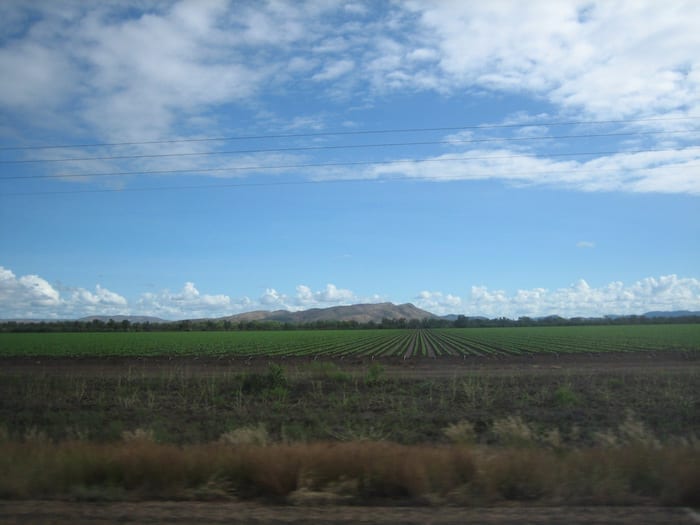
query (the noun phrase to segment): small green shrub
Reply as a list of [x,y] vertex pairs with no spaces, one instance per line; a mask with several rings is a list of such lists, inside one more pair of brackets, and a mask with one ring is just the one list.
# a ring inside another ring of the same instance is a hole
[[382,382],[385,378],[385,367],[378,363],[373,363],[370,367],[368,371],[365,379],[367,384],[376,384]]
[[554,400],[556,405],[560,407],[569,407],[578,405],[580,402],[579,397],[572,389],[570,385],[561,385],[555,390],[554,395]]
[[285,369],[281,366],[274,363],[270,363],[265,374],[255,373],[248,374],[243,378],[242,391],[245,393],[253,393],[251,394],[261,393],[267,390],[273,390],[277,388],[285,388],[287,385],[287,379]]

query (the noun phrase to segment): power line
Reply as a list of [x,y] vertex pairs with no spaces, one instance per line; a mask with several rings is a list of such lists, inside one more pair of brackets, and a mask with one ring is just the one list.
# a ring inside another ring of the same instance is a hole
[[[405,181],[458,182],[466,179],[446,178],[441,179],[425,176],[394,176],[396,177],[358,178],[314,180],[288,181],[276,181],[218,184],[214,185],[210,184],[170,186],[163,186],[135,188],[108,189],[64,190],[5,193],[0,193],[0,197],[5,196],[30,196],[76,194],[144,192],[168,191],[202,189],[219,189],[255,187],[290,186],[360,182],[386,182]],[[615,168],[577,169],[571,170],[563,169],[544,171],[518,171],[509,174],[530,175],[549,175],[566,172],[575,173],[588,173],[604,171],[615,171],[636,172],[652,170],[659,167],[647,167],[643,168],[627,168],[622,170]],[[393,161],[406,163],[439,162],[462,159],[426,159],[424,160],[402,161]],[[668,166],[663,169],[678,169],[688,167],[687,166]],[[698,166],[699,164],[692,163],[691,166]],[[351,163],[353,165],[362,163]]]
[[277,139],[282,138],[304,138],[334,136],[345,136],[378,134],[401,133],[447,131],[516,128],[523,127],[589,125],[641,123],[700,119],[700,116],[687,116],[685,117],[668,117],[637,119],[600,120],[580,121],[538,122],[514,124],[493,124],[414,128],[400,128],[373,130],[338,131],[299,133],[251,135],[237,136],[154,140],[100,143],[89,143],[77,144],[0,147],[0,151],[10,151],[90,147],[102,147],[166,144],[201,142]]
[[289,169],[362,166],[446,162],[453,162],[477,160],[500,160],[518,158],[528,158],[537,159],[555,157],[607,155],[627,153],[675,152],[699,149],[700,146],[685,147],[681,150],[675,149],[643,149],[623,151],[607,151],[564,153],[554,153],[538,156],[526,154],[452,157],[434,158],[422,158],[375,161],[357,161],[318,163],[289,164],[264,166],[239,166],[220,168],[199,168],[156,170],[128,171],[93,173],[85,173],[19,176],[1,177],[0,181],[8,180],[57,179],[83,178],[140,175],[157,175],[187,173],[235,172],[246,171],[259,171]]
[[93,157],[54,159],[1,160],[0,164],[27,164],[94,161],[101,160],[129,160],[149,158],[163,158],[224,155],[235,154],[278,153],[296,151],[314,151],[352,149],[413,146],[500,142],[551,140],[578,138],[594,138],[628,136],[643,136],[665,134],[692,133],[698,133],[700,130],[676,130],[672,131],[625,132],[594,134],[547,136],[539,137],[517,137],[455,140],[401,142],[370,144],[332,145],[318,146],[307,146],[223,151],[203,152],[171,153],[135,155],[124,155]]

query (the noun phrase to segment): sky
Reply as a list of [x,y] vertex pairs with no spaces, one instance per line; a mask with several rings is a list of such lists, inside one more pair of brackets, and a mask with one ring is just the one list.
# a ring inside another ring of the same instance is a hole
[[623,315],[658,310],[700,310],[700,22],[698,1],[344,1],[4,1],[0,3],[0,274],[0,318],[66,319],[94,315],[149,315],[167,319],[218,317],[254,310],[294,310],[370,302],[412,303],[433,313],[495,317]]

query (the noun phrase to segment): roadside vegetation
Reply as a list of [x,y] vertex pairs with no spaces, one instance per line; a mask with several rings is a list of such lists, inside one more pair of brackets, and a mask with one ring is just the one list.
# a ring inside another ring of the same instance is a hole
[[629,367],[615,366],[606,371],[571,368],[546,368],[457,370],[433,377],[402,373],[406,369],[370,360],[355,366],[329,361],[311,361],[287,368],[278,361],[250,371],[231,370],[212,374],[177,366],[147,371],[135,365],[98,368],[43,368],[43,372],[3,367],[0,378],[0,498],[63,498],[83,500],[196,499],[258,499],[291,504],[389,503],[481,505],[515,501],[543,504],[632,504],[697,505],[700,492],[700,398],[697,352],[680,357],[687,366]]
[[0,463],[4,474],[0,481],[0,498],[64,498],[85,500],[160,499],[254,499],[305,505],[332,504],[389,503],[481,505],[512,501],[546,504],[623,504],[700,505],[700,450],[697,444],[669,447],[632,442],[612,448],[601,447],[568,449],[538,448],[526,446],[488,447],[417,445],[409,446],[386,442],[308,443],[257,445],[214,443],[181,447],[153,442],[148,434],[127,438],[125,442],[103,444],[73,441],[56,444],[34,441],[0,445]]

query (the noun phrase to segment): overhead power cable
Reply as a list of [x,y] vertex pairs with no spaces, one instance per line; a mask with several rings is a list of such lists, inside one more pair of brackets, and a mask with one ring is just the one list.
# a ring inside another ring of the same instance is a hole
[[268,153],[279,153],[297,151],[311,151],[334,150],[412,146],[431,145],[443,145],[477,143],[549,140],[553,140],[577,138],[595,138],[629,136],[643,136],[665,134],[692,133],[698,133],[700,130],[685,130],[679,131],[624,132],[595,134],[547,136],[539,137],[521,137],[428,141],[400,142],[369,144],[329,145],[319,146],[308,146],[220,151],[173,153],[145,154],[137,155],[120,155],[93,157],[45,159],[0,160],[0,164],[30,164],[45,163],[78,162],[110,160],[131,160],[149,158],[164,158],[223,155]]
[[687,116],[683,117],[671,117],[605,120],[536,122],[512,124],[492,124],[434,127],[414,128],[398,128],[374,130],[348,130],[321,132],[268,134],[215,137],[151,140],[96,143],[83,143],[22,146],[8,146],[0,147],[0,151],[13,151],[70,148],[102,147],[147,145],[227,141],[278,139],[283,138],[302,138],[380,134],[470,130],[505,129],[510,128],[588,125],[623,124],[688,120],[700,119],[700,116]]
[[[516,158],[527,158],[540,159],[544,157],[522,154],[517,155],[462,156],[458,157],[423,158],[388,160],[332,162],[322,163],[310,163],[252,166],[237,166],[217,168],[197,168],[154,170],[146,170],[88,173],[68,173],[48,175],[25,175],[5,177],[0,177],[0,181],[42,179],[63,179],[142,175],[156,175],[194,173],[211,173],[253,171],[261,171],[287,169],[338,167],[425,163],[470,161],[475,160],[504,160]],[[700,149],[700,145],[681,149],[644,149],[623,151],[608,151],[565,153],[554,153],[546,155],[547,158],[552,157],[581,156],[607,155],[625,153],[675,152]]]

